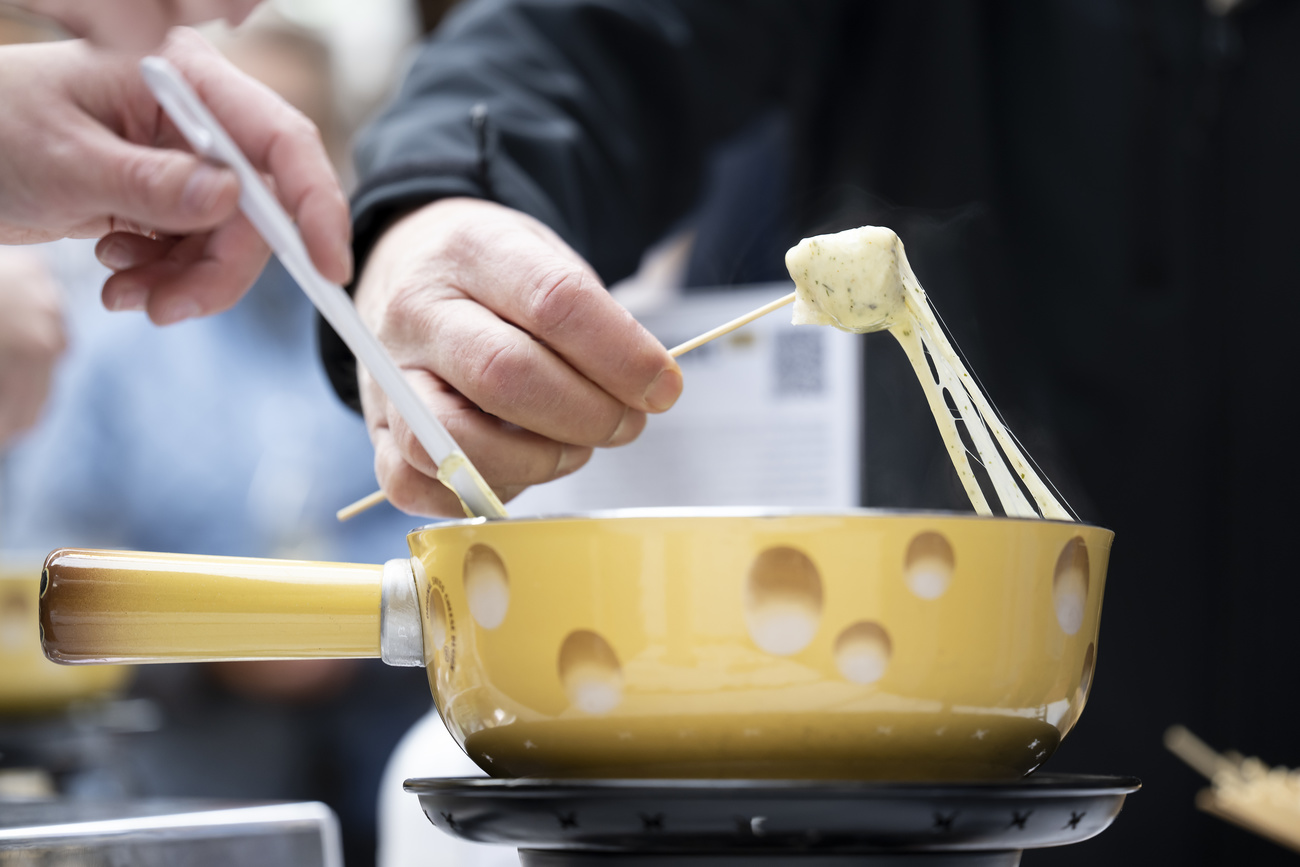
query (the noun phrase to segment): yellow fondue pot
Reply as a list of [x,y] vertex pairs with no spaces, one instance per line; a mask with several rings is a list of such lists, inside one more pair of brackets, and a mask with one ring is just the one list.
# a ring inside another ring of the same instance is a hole
[[42,584],[41,619],[46,653],[62,663],[379,656],[394,664],[425,665],[440,715],[471,758],[493,776],[682,778],[935,779],[1015,778],[1036,768],[1078,720],[1091,685],[1111,531],[1070,522],[859,510],[833,514],[731,509],[625,511],[541,519],[452,521],[415,530],[408,537],[412,558],[371,566],[63,549],[49,554]]
[[75,703],[108,697],[121,690],[129,679],[130,669],[119,666],[101,666],[93,668],[72,668],[53,664],[42,655],[37,623],[40,559],[0,557],[0,718],[50,713]]

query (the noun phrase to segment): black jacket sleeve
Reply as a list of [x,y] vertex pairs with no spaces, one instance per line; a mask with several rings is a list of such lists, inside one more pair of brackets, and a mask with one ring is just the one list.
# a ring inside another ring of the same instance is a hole
[[[823,27],[833,5],[817,0],[487,0],[463,4],[421,48],[395,102],[359,139],[356,156],[360,184],[353,201],[355,249],[359,270],[379,233],[395,216],[438,198],[465,195],[491,199],[532,215],[553,228],[610,283],[634,271],[642,252],[693,204],[709,149],[764,108],[784,100],[799,55],[815,48],[813,34]],[[355,364],[335,336],[322,330],[322,352],[335,387],[356,405]]]

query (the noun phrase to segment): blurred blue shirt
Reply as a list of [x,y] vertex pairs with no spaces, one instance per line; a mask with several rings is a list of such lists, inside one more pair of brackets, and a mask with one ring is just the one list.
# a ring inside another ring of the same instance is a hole
[[[274,258],[250,293],[232,311],[160,329],[138,313],[109,313],[89,297],[75,298],[69,309],[70,350],[57,374],[51,400],[41,423],[5,456],[0,543],[12,550],[41,551],[60,546],[116,547],[175,552],[375,562],[406,555],[405,532],[420,523],[385,504],[346,523],[336,522],[334,511],[375,488],[372,450],[362,420],[338,402],[321,369],[316,352],[314,312],[304,296]],[[99,286],[105,273],[71,266],[85,250],[64,244],[49,246],[56,275]],[[85,285],[67,287],[73,295],[90,295]]]

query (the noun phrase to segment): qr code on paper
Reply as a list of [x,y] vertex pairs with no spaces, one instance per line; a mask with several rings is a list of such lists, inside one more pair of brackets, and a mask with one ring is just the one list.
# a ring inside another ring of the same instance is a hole
[[824,336],[820,328],[802,328],[794,331],[781,331],[776,334],[774,394],[783,397],[822,394],[825,388],[825,359]]

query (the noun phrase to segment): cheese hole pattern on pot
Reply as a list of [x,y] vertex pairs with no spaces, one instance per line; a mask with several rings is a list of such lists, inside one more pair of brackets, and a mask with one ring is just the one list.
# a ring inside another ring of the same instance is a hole
[[449,636],[448,617],[446,605],[441,592],[435,587],[430,587],[428,597],[428,607],[432,625],[431,634],[434,651],[441,650],[446,644]]
[[761,552],[751,567],[745,589],[745,619],[750,636],[761,649],[774,655],[787,656],[803,650],[813,639],[819,626],[823,604],[823,591],[821,579],[815,564],[806,554],[792,547],[774,547]]
[[467,605],[474,620],[485,629],[495,629],[504,621],[509,605],[509,584],[506,567],[497,552],[487,545],[475,544],[470,547],[465,556],[463,574]]
[[566,694],[573,707],[587,714],[602,715],[611,712],[622,701],[623,681],[622,670],[617,656],[607,641],[593,630],[575,630],[567,636],[561,646],[558,661],[558,672]]
[[1056,724],[1062,733],[1070,731],[1081,715],[1087,700],[1095,665],[1095,645],[1090,642],[1085,652],[1078,686],[1068,702],[1068,709]]
[[1095,644],[1090,642],[1086,651],[1082,669],[1080,682],[1075,699],[1076,709],[1081,711],[1088,695],[1095,668]]
[[873,684],[885,675],[892,653],[892,643],[887,632],[880,624],[870,621],[859,621],[844,629],[837,638],[834,645],[834,655],[838,669],[845,679],[858,684]]
[[913,538],[908,547],[905,558],[905,580],[914,594],[923,599],[936,599],[946,591],[951,581],[955,566],[955,559],[952,546],[944,536],[935,532],[925,531]]
[[1076,634],[1082,626],[1086,610],[1089,582],[1089,560],[1086,545],[1082,538],[1076,536],[1067,543],[1057,560],[1053,582],[1053,594],[1057,620],[1064,631],[1070,635]]

